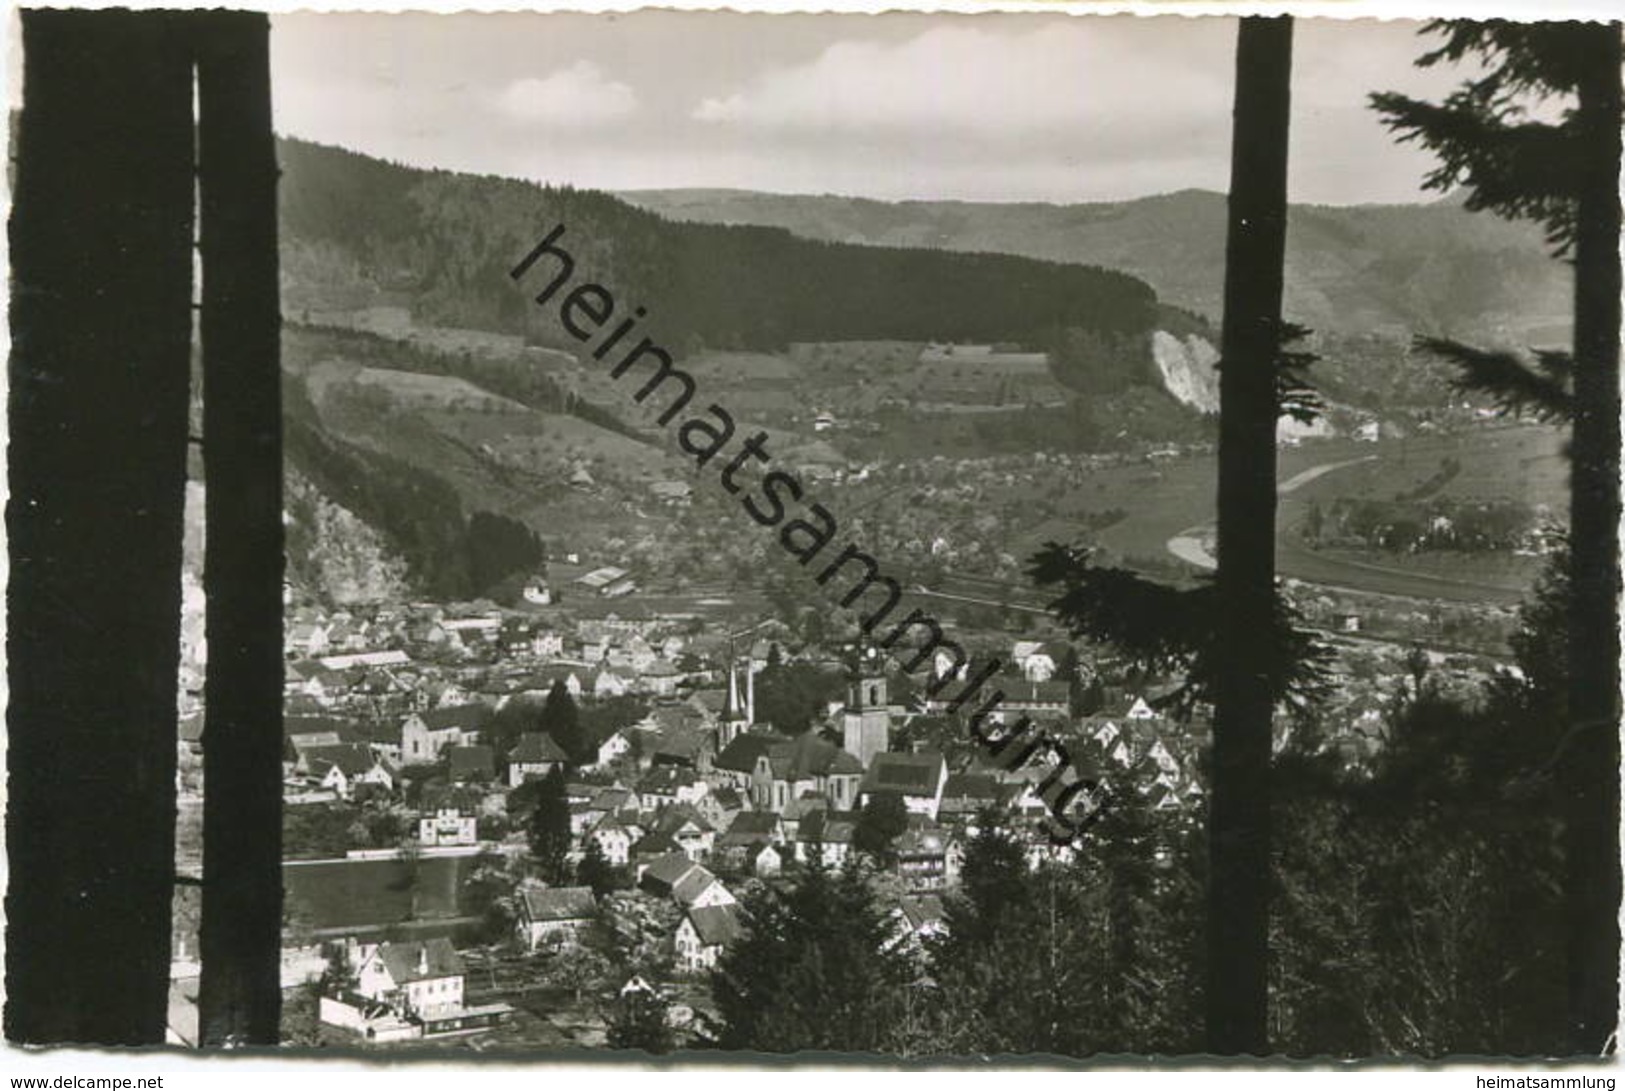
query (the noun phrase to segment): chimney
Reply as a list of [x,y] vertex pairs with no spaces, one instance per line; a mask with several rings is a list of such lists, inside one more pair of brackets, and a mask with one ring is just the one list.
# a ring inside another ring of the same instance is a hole
[[754,709],[754,679],[755,669],[753,660],[748,659],[746,664],[747,670],[746,719],[747,723],[755,725]]

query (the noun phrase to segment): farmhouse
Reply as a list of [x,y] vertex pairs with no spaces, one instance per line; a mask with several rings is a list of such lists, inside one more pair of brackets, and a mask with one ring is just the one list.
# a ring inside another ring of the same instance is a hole
[[591,889],[586,887],[547,887],[528,882],[521,889],[521,907],[520,932],[531,951],[543,946],[574,945],[582,931],[589,927],[596,912],[596,904]]

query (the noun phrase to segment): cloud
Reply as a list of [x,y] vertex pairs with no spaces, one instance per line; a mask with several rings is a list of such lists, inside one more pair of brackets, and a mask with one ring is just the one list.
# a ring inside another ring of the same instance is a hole
[[497,97],[497,107],[508,117],[521,122],[564,128],[582,128],[622,119],[636,112],[638,104],[634,90],[627,84],[608,78],[594,62],[581,60],[567,68],[556,71],[543,78],[525,77],[513,81]]
[[[1214,58],[1202,55],[1203,35],[1167,35],[1165,27],[1136,26],[1134,21],[1090,21],[1087,27],[1079,20],[1016,33],[960,25],[936,27],[900,43],[847,40],[830,46],[811,62],[768,73],[732,93],[702,100],[691,116],[712,124],[787,131],[933,131],[995,137],[1074,128],[1083,125],[1129,131],[1143,120],[1166,116],[1169,101],[1199,109],[1210,99],[1222,113],[1228,110],[1228,86],[1214,83]],[[1222,35],[1212,43],[1226,57],[1232,44]]]

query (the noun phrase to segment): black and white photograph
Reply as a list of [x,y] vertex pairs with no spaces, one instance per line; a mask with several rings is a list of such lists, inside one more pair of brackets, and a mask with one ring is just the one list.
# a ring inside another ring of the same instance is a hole
[[[1354,4],[1112,15],[1075,4],[1028,11],[407,11],[23,8],[10,14],[4,1067],[61,1076],[229,1075],[228,1057],[282,1058],[281,1079],[335,1080],[323,1063],[452,1061],[467,1072],[592,1062],[596,1079],[659,1067],[1163,1068],[1199,1080],[1202,1064],[1476,1063],[1509,1086],[1613,1089],[1620,1001],[1621,23],[1625,10],[1490,16],[1447,3],[1380,20]],[[164,1088],[161,1080],[12,1086]]]

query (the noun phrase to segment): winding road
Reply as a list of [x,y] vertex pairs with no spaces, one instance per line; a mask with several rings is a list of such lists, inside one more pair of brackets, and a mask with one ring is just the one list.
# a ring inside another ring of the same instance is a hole
[[[1463,579],[1331,555],[1307,548],[1296,536],[1281,532],[1293,522],[1283,514],[1278,526],[1277,567],[1283,576],[1342,590],[1383,593],[1415,598],[1516,603],[1527,592],[1525,586]],[[1216,568],[1216,561],[1209,547],[1215,532],[1211,522],[1185,529],[1166,541],[1167,551],[1188,565],[1209,570]],[[1329,472],[1375,460],[1377,454],[1365,457],[1317,465],[1300,472],[1278,486],[1278,495],[1286,496]]]
[[[1181,560],[1200,568],[1215,569],[1218,563],[1206,544],[1214,537],[1215,529],[1213,523],[1206,523],[1182,531],[1167,541],[1167,550]],[[1278,485],[1277,496],[1285,496],[1326,474],[1339,469],[1375,460],[1378,456],[1371,455],[1360,458],[1322,464],[1304,470]]]

